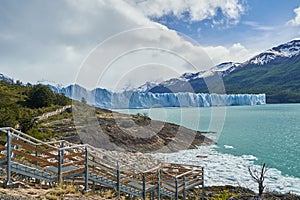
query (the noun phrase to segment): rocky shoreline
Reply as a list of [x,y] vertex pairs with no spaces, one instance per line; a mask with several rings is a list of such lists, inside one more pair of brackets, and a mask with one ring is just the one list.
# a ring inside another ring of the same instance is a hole
[[72,113],[65,113],[65,115],[57,116],[57,118],[50,118],[38,125],[40,131],[53,133],[55,139],[64,139],[70,142],[74,143],[89,144],[95,147],[109,150],[113,150],[127,152],[132,152],[153,153],[160,152],[164,153],[175,152],[182,150],[196,148],[197,146],[215,144],[214,141],[204,136],[205,132],[196,131],[171,123],[153,120],[146,116],[141,114],[135,115],[122,114],[108,110],[98,108],[94,108],[86,105],[72,106]]

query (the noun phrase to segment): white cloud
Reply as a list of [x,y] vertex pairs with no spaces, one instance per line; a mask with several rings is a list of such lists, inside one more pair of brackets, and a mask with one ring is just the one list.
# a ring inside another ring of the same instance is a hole
[[[177,0],[157,1],[132,4],[121,0],[93,0],[37,1],[27,1],[14,4],[8,0],[3,2],[1,6],[7,12],[0,12],[0,71],[23,81],[34,82],[38,80],[45,79],[65,84],[74,83],[82,61],[95,46],[114,35],[131,29],[147,27],[158,27],[165,31],[138,31],[123,40],[116,40],[106,47],[105,55],[110,56],[117,51],[123,53],[127,50],[138,48],[142,45],[162,48],[168,50],[168,55],[162,54],[157,50],[150,52],[145,50],[125,56],[121,61],[115,63],[102,86],[108,87],[124,75],[133,79],[127,72],[131,72],[136,76],[146,77],[144,73],[134,67],[141,66],[144,70],[146,65],[154,62],[160,67],[167,67],[161,73],[157,73],[155,78],[153,74],[153,67],[147,78],[160,79],[169,78],[170,74],[179,73],[194,70],[184,59],[192,63],[200,70],[211,67],[215,64],[229,60],[242,60],[250,53],[241,45],[236,44],[229,48],[220,46],[203,48],[182,38],[175,32],[162,25],[150,20],[148,16],[161,16],[172,12],[179,17],[185,12],[189,12],[192,21],[215,17],[218,8],[230,20],[237,21],[243,10],[242,5],[236,0],[185,1],[185,3],[181,3]],[[100,65],[102,61],[97,63],[93,62],[87,74],[85,81],[87,87],[95,87],[94,83],[99,79],[97,71],[101,67],[107,67]],[[131,80],[130,85],[138,84]],[[176,58],[176,54],[181,56]]]
[[294,10],[295,15],[296,14],[295,18],[287,22],[288,25],[297,26],[299,26],[300,24],[300,7],[299,7],[295,9]]
[[181,19],[185,13],[188,13],[190,17],[190,21],[201,21],[205,19],[212,19],[217,16],[219,9],[225,17],[227,22],[236,23],[239,21],[240,16],[245,10],[243,4],[238,0],[207,0],[203,1],[195,0],[184,0],[186,1],[178,0],[163,0],[165,1],[157,0],[146,0],[142,1],[138,0],[125,0],[129,3],[143,12],[146,16],[153,17],[161,17],[165,15],[172,14]]
[[215,64],[220,64],[220,63],[229,61],[236,62],[243,62],[247,60],[256,54],[257,52],[249,50],[245,47],[239,43],[236,43],[231,46],[227,47],[221,46],[212,46],[206,47],[204,48],[212,60]]
[[249,26],[256,30],[265,31],[270,31],[274,30],[274,27],[269,26],[265,26],[258,23],[254,21],[244,21],[241,23]]
[[[174,31],[166,29],[148,28],[141,28],[122,33],[111,38],[110,38],[96,48],[90,55],[82,67],[78,81],[82,85],[84,85],[89,88],[95,87],[96,84],[109,89],[123,88],[124,86],[117,84],[120,83],[125,83],[130,82],[131,86],[135,80],[131,77],[144,77],[144,82],[153,80],[171,78],[169,74],[175,74],[178,76],[187,71],[197,71],[209,68],[214,65],[211,60],[201,46],[194,45],[181,37]],[[153,71],[153,67],[158,69],[158,65],[161,69],[154,74],[149,72]],[[136,80],[136,86],[143,83]],[[145,69],[142,73],[138,68],[141,67]],[[144,67],[145,65],[150,66],[148,70]]]

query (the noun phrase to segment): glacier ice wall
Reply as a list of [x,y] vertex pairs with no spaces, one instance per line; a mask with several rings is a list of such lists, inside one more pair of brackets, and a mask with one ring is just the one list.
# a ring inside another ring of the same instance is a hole
[[60,92],[71,98],[77,100],[81,100],[84,96],[88,103],[97,107],[111,109],[141,108],[162,107],[199,107],[222,106],[245,105],[260,105],[266,103],[266,94],[225,94],[185,93],[152,93],[148,92],[144,93],[138,92],[127,92],[117,93],[111,92],[105,89],[97,89],[89,91],[77,85],[73,85],[66,88],[62,88]]
[[[199,107],[222,106],[245,105],[260,105],[266,103],[266,98],[265,94],[205,94],[201,93],[197,94],[193,93],[149,93],[130,93],[132,94],[124,93],[113,93],[111,97],[111,108],[140,108],[163,107]],[[96,106],[102,107],[100,102],[95,101],[99,104]]]

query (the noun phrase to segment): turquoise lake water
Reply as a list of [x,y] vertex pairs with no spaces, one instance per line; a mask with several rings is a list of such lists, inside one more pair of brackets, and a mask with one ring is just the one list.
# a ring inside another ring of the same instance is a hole
[[192,129],[203,131],[216,131],[222,134],[210,135],[216,138],[218,145],[217,152],[231,154],[237,156],[248,155],[252,155],[257,158],[256,164],[266,163],[270,167],[275,168],[281,171],[283,175],[287,175],[300,178],[300,104],[269,104],[271,105],[249,106],[217,107],[197,108],[164,108],[142,109],[118,110],[118,112],[127,113],[147,113],[151,118],[174,123],[185,126]]

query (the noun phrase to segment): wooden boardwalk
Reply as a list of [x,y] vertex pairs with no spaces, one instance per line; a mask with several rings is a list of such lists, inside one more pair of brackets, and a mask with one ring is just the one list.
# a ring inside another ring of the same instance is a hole
[[65,181],[76,181],[84,186],[84,190],[87,191],[91,188],[98,188],[104,186],[115,189],[118,195],[125,194],[146,199],[146,196],[159,199],[165,196],[175,199],[186,199],[186,193],[191,189],[198,187],[202,187],[202,199],[204,199],[204,168],[191,165],[167,164],[146,171],[142,171],[125,163],[120,161],[89,145],[76,145],[65,141],[43,142],[26,134],[12,128],[0,128],[0,131],[6,133],[7,144],[0,148],[0,167],[5,168],[7,176],[6,185],[8,186],[13,184],[12,179],[13,174],[21,175],[36,181],[43,181],[50,184],[61,184]]

